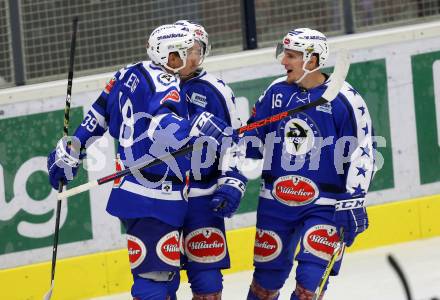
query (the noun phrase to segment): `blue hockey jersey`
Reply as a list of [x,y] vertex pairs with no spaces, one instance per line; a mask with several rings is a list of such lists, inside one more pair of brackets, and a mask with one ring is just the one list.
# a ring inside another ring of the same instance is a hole
[[[150,62],[141,62],[122,69],[114,75],[92,107],[75,133],[84,148],[94,141],[94,137],[101,137],[107,129],[111,136],[118,141],[117,152],[123,169],[161,156],[181,148],[186,144],[190,126],[188,119],[188,109],[186,101],[179,96],[179,79],[167,73],[160,67]],[[149,168],[125,177],[113,187],[107,206],[107,211],[114,216],[125,218],[153,217],[172,225],[181,226],[187,207],[187,202],[185,193],[187,189],[185,177],[190,167],[189,160],[183,156],[157,166]],[[170,126],[161,126],[165,124]]]
[[[363,202],[373,174],[373,147],[371,118],[365,101],[353,87],[345,82],[337,97],[329,103],[313,107],[257,129],[244,133],[249,137],[257,137],[261,140],[260,147],[247,148],[247,157],[260,159],[264,158],[259,208],[261,213],[289,218],[292,214],[292,209],[306,208],[310,205],[336,205],[339,200],[355,199]],[[254,107],[248,124],[317,100],[325,91],[327,82],[310,90],[305,90],[294,84],[288,84],[285,77],[276,80],[269,86]]]
[[[242,126],[242,122],[239,117],[237,112],[234,95],[232,91],[224,81],[215,77],[203,70],[198,70],[198,74],[194,77],[186,81],[181,83],[181,97],[187,101],[189,106],[189,115],[193,116],[204,111],[211,113],[225,122],[230,126],[236,129]],[[217,158],[211,165],[211,157],[207,156],[207,148],[204,147],[200,160],[193,159],[191,178],[191,185],[190,196],[199,196],[212,193],[215,189],[220,172],[219,167],[219,153],[217,153]],[[197,152],[192,155],[200,155]],[[197,165],[197,161],[203,162]]]

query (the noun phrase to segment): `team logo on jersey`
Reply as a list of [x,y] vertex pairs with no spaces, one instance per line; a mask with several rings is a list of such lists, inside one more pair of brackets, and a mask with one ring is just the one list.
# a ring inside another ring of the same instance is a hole
[[[305,250],[316,256],[325,260],[330,260],[333,251],[340,239],[336,227],[329,225],[321,224],[323,225],[316,225],[307,230],[303,238],[303,246]],[[337,259],[337,261],[341,259],[343,251],[342,250],[340,254]]]
[[300,160],[308,160],[313,154],[318,152],[321,140],[317,138],[321,135],[317,126],[314,122],[307,114],[299,113],[289,119],[281,121],[279,126],[278,133],[283,139],[284,144],[283,147],[284,152],[292,156],[295,156],[295,159]]
[[162,104],[167,101],[178,102],[180,102],[180,96],[179,94],[176,90],[172,90],[160,100],[160,104]]
[[116,77],[113,76],[107,83],[104,89],[104,92],[107,94],[109,94],[111,91],[116,81]]
[[255,237],[254,252],[254,260],[257,262],[267,262],[272,260],[279,256],[283,248],[281,240],[279,236],[275,232],[261,229],[257,229]]
[[172,182],[170,181],[164,181],[161,186],[161,190],[163,194],[171,194],[172,190],[173,192],[172,186]]
[[306,205],[310,203],[317,198],[319,194],[319,190],[316,185],[313,181],[305,177],[293,175],[287,175],[279,178],[275,181],[273,186],[272,195],[280,202],[289,206],[299,206]]
[[173,75],[166,73],[162,73],[157,76],[157,80],[163,85],[167,86],[174,82],[177,82],[177,80]]
[[144,260],[146,256],[147,252],[147,250],[143,242],[138,238],[134,236],[127,234],[127,245],[131,269],[133,269],[140,265]]
[[167,234],[160,239],[157,244],[156,249],[157,256],[165,263],[174,266],[180,266],[180,254],[179,239],[179,235],[178,231],[172,231]]
[[[189,101],[190,102],[197,105],[202,107],[205,108],[207,104],[206,96],[193,92]],[[188,95],[187,96],[188,98]]]
[[189,233],[185,238],[185,252],[189,259],[189,260],[201,263],[212,263],[217,262],[223,259],[226,255],[226,242],[225,237],[222,231],[216,228],[210,227],[206,227],[195,230]]

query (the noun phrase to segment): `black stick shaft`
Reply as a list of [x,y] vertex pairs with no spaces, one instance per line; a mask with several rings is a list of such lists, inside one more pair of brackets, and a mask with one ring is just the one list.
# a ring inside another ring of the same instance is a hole
[[[64,113],[63,136],[68,136],[68,131],[70,112],[71,97],[73,77],[76,39],[78,20],[78,16],[73,19],[72,35],[70,49],[69,67],[68,76],[67,92]],[[57,258],[57,252],[59,237],[59,231],[61,208],[61,200],[57,200],[57,204],[56,217],[54,237],[53,246],[52,256],[51,279],[51,286],[53,282],[55,277],[56,260]],[[63,190],[63,183],[59,182],[58,193],[61,193]]]

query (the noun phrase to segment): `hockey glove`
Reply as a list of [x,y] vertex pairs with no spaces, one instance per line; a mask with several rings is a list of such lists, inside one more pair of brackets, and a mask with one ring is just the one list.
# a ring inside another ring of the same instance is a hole
[[222,218],[226,217],[229,218],[235,213],[239,206],[241,198],[243,197],[246,188],[247,178],[238,172],[234,172],[230,171],[232,172],[227,172],[226,176],[221,177],[218,181],[218,188],[214,193],[210,205],[215,215]]
[[334,218],[335,223],[338,228],[343,228],[344,232],[344,241],[347,246],[351,246],[355,240],[356,236],[366,230],[369,226],[368,217],[365,207],[360,206],[353,208],[345,208],[344,205],[339,205],[348,202],[353,202],[354,198],[349,200],[337,201],[341,203],[337,203]]
[[[67,146],[67,138],[62,138],[57,144],[56,148],[48,155],[47,162],[47,166],[49,177],[49,181],[51,185],[54,189],[58,189],[59,182],[61,181],[65,184],[76,176],[80,162],[80,155],[78,152],[72,151],[72,147]],[[81,159],[84,155],[81,155]]]
[[215,142],[217,146],[221,144],[224,137],[236,137],[232,127],[228,126],[224,121],[216,117],[212,114],[207,112],[202,112],[194,117],[191,123],[191,127],[190,136],[197,137],[204,136],[208,136],[212,138]]

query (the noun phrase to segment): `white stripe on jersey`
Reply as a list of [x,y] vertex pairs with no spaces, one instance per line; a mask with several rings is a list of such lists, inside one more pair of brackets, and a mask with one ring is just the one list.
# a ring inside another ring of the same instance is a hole
[[350,166],[348,172],[346,186],[347,192],[352,194],[361,192],[366,193],[369,187],[372,176],[374,165],[372,130],[372,124],[370,115],[366,104],[363,98],[359,94],[351,85],[345,82],[340,92],[346,97],[351,106],[351,108],[355,117],[357,126],[357,135],[358,145],[351,155],[350,160]]

